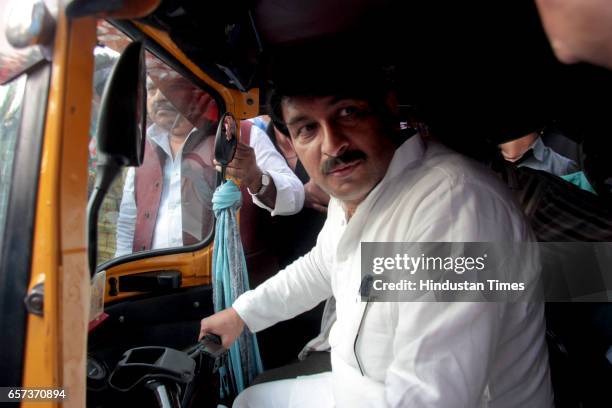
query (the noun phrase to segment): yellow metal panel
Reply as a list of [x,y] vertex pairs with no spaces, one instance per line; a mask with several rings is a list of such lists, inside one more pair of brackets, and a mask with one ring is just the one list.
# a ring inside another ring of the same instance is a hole
[[215,81],[191,61],[176,45],[170,38],[166,32],[154,28],[137,22],[133,22],[139,29],[153,39],[164,48],[197,77],[208,84],[212,88],[218,92],[224,100],[227,110],[233,114],[237,119],[245,119],[257,116],[259,111],[259,89],[255,88],[243,93],[237,90],[227,88]]
[[108,281],[112,278],[146,272],[151,271],[167,269],[177,270],[181,272],[182,279],[182,283],[181,287],[189,287],[210,284],[212,275],[211,270],[213,249],[212,245],[197,252],[167,255],[158,257],[149,258],[133,262],[125,263],[109,269],[106,272],[106,286],[104,300],[105,304],[109,302],[115,301],[142,294],[139,292],[125,292],[112,297],[109,294],[111,287]]
[[91,111],[93,71],[94,62],[93,53],[96,42],[96,20],[92,18],[73,20],[69,37],[68,69],[66,73],[66,91],[64,103],[62,127],[62,146],[60,183],[60,220],[62,271],[60,275],[60,337],[62,348],[62,386],[69,390],[70,398],[61,406],[79,408],[85,406],[86,392],[86,378],[87,330],[89,317],[90,295],[90,276],[87,260],[86,222],[87,218],[88,152]]
[[[31,407],[85,407],[87,325],[90,281],[87,268],[86,247],[87,158],[93,66],[93,49],[95,45],[95,19],[89,18],[68,21],[60,10],[55,40],[50,89],[46,115],[45,134],[42,155],[33,248],[31,287],[38,283],[44,282],[44,317],[29,316],[25,351],[23,387],[55,387],[67,389],[68,399],[62,403],[37,402]],[[166,266],[182,271],[183,286],[209,285],[211,278],[212,246],[197,252],[171,255],[121,265],[108,271],[108,277],[141,272]],[[256,116],[258,108],[258,89],[245,94],[228,89],[213,81],[199,69],[161,32],[145,27],[148,34],[154,37],[189,69],[221,94],[229,111],[239,118]],[[28,408],[32,403],[25,402],[21,405]]]
[[[47,109],[34,239],[31,286],[44,281],[44,317],[29,316],[24,365],[24,387],[40,386],[65,388],[69,398],[63,403],[36,403],[31,406],[40,408],[48,406],[85,407],[87,325],[89,302],[89,276],[87,268],[85,229],[87,193],[87,153],[93,68],[93,49],[95,45],[95,19],[68,20],[59,12],[52,67],[51,86]],[[29,407],[31,403],[24,403],[23,407]]]

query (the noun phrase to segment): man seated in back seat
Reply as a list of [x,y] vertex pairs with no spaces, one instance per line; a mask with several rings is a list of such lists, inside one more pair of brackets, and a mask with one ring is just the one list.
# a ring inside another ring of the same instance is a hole
[[278,237],[282,236],[288,238],[275,243],[279,257],[279,266],[283,268],[310,250],[314,245],[318,234],[324,223],[330,197],[310,179],[303,165],[297,157],[290,138],[275,128],[269,117],[265,115],[258,117],[251,121],[254,126],[264,131],[276,149],[284,158],[290,168],[304,185],[304,206],[300,212],[289,217],[276,218],[273,223],[274,234]]
[[[256,383],[289,377],[293,374],[311,374],[329,370],[329,347],[328,339],[329,331],[335,319],[335,301],[333,297],[326,300],[323,307],[318,307],[304,314],[296,321],[288,322],[258,335],[259,339],[264,339],[270,344],[278,344],[272,356],[268,354],[269,349],[261,348],[269,368],[277,367],[279,361],[286,363],[298,357],[300,361],[284,367],[267,371],[256,379]],[[317,236],[324,224],[330,197],[313,182],[297,157],[290,136],[284,134],[275,127],[269,116],[265,115],[252,120],[253,125],[265,131],[277,150],[282,154],[289,166],[304,185],[305,195],[304,208],[297,214],[286,217],[277,217],[271,224],[272,236],[284,238],[274,240],[273,247],[278,258],[279,268],[283,269],[301,256],[305,255],[315,245]],[[287,337],[281,333],[288,329],[300,343],[294,346],[300,347],[309,339],[298,355],[296,347],[289,347],[285,341]]]
[[505,160],[514,163],[519,167],[528,167],[537,170],[541,170],[559,176],[563,176],[577,172],[579,169],[577,164],[572,160],[561,155],[545,145],[539,132],[532,132],[527,135],[501,144],[499,146],[501,153]]

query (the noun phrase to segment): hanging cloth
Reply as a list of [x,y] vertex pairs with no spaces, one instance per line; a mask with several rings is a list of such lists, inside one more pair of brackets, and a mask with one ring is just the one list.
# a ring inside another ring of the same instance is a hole
[[[230,179],[218,187],[213,196],[213,210],[217,219],[216,224],[213,257],[213,295],[214,311],[218,312],[231,306],[236,298],[249,289],[247,269],[238,227],[236,214],[242,203],[240,188]],[[236,395],[246,388],[263,369],[256,336],[246,328],[230,347],[229,356],[219,371],[221,378],[221,398],[226,397],[232,393]]]

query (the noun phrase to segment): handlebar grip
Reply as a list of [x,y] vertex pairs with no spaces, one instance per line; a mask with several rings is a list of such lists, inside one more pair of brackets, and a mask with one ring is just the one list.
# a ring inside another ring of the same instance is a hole
[[208,334],[203,337],[203,340],[207,340],[219,345],[223,344],[222,343],[221,337],[215,334],[211,333]]
[[228,350],[222,346],[222,342],[220,336],[211,333],[204,336],[200,341],[200,349],[202,353],[213,359],[217,359],[227,353]]

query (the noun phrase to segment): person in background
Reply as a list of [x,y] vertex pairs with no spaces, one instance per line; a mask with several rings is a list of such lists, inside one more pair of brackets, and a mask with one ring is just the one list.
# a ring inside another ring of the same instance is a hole
[[305,197],[304,206],[323,213],[327,212],[327,207],[330,197],[319,187],[311,181],[302,164],[297,157],[291,140],[289,136],[284,134],[274,127],[273,123],[270,120],[269,116],[265,115],[256,118],[252,121],[255,126],[265,131],[279,153],[281,153],[298,178],[303,182],[305,191]]
[[500,150],[503,157],[508,162],[515,163],[517,167],[528,167],[537,170],[541,170],[559,176],[563,176],[577,172],[579,169],[578,165],[572,160],[556,152],[543,144],[540,132],[533,132],[522,137],[499,145]]
[[[263,115],[251,120],[253,125],[265,131],[275,147],[283,156],[292,170],[304,185],[305,195],[304,208],[297,214],[287,217],[277,217],[271,224],[273,236],[284,238],[274,242],[275,252],[278,258],[279,269],[283,269],[297,259],[309,252],[316,243],[316,239],[326,219],[327,207],[330,199],[329,195],[312,181],[298,158],[289,135],[285,135],[277,129],[267,115]],[[331,297],[325,301],[322,311],[320,307],[313,309],[300,317],[297,328],[291,327],[292,332],[298,330],[311,337],[313,333],[318,333],[302,349],[298,355],[300,362],[292,364],[289,369],[283,367],[268,371],[256,380],[262,382],[284,378],[291,374],[311,374],[330,369],[329,354],[330,347],[328,341],[329,331],[335,320],[335,299]],[[273,328],[259,336],[274,342],[278,337],[277,332],[288,327],[282,327],[277,330]],[[277,359],[276,355],[266,359],[274,366],[275,361],[282,360],[281,356]],[[289,358],[295,358],[294,354]]]
[[[204,240],[213,230],[214,218],[211,205],[216,179],[216,170],[213,162],[214,148],[214,138],[219,118],[216,102],[207,94],[176,73],[158,66],[149,72],[147,107],[152,123],[147,130],[144,163],[138,168],[129,170],[126,178],[117,226],[117,248],[115,257],[145,250],[190,245]],[[263,132],[254,131],[249,146],[239,142],[233,161],[228,165],[227,175],[237,177],[246,185],[255,204],[270,211],[272,215],[287,215],[299,212],[303,204],[304,191],[301,183],[276,151]]]
[[[542,135],[544,131],[539,132],[532,132],[525,136],[519,138],[499,145],[500,152],[504,160],[519,168],[523,167],[541,171],[554,175],[587,191],[593,194],[597,194],[585,173],[575,161],[555,151],[551,148],[545,145],[542,139]],[[556,135],[569,140],[561,134]],[[569,142],[576,146],[575,142]]]

